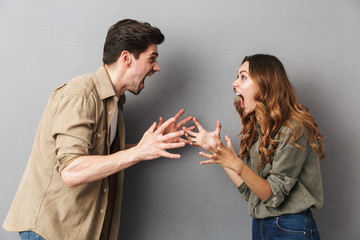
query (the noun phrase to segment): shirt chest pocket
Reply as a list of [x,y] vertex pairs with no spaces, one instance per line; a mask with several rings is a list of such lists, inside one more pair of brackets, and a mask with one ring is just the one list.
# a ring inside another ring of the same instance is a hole
[[108,133],[106,129],[105,130],[94,132],[92,137],[92,141],[90,149],[90,155],[96,155],[107,154],[106,140],[107,138]]

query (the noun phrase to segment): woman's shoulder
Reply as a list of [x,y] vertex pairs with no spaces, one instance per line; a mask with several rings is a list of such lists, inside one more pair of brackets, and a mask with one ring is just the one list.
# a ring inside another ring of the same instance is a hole
[[284,145],[291,144],[291,142],[295,141],[296,143],[297,144],[302,146],[307,143],[308,139],[308,131],[303,125],[298,122],[294,121],[288,121],[283,124],[279,130],[277,135],[276,136],[276,140],[280,141],[279,142],[279,145],[282,145],[284,148]]
[[279,135],[286,134],[301,134],[299,135],[307,134],[308,130],[300,123],[296,121],[290,120],[288,120],[281,126],[278,132]]

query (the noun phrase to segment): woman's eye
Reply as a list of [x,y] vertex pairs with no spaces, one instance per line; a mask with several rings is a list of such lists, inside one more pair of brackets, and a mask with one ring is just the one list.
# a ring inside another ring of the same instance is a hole
[[244,80],[246,79],[245,76],[242,76],[241,79]]

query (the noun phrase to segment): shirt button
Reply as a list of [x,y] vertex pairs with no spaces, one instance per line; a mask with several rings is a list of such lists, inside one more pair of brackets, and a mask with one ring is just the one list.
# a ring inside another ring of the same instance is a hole
[[112,113],[112,111],[109,111],[108,114],[111,115]]
[[101,136],[100,132],[99,134],[98,132],[97,137],[100,138]]
[[101,208],[100,213],[103,214],[104,212],[103,208],[102,210]]
[[103,191],[106,193],[107,191],[107,189],[105,187]]

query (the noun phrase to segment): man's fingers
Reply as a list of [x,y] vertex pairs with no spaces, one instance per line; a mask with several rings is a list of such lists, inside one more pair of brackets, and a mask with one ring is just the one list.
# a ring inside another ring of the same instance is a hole
[[164,150],[165,151],[162,151],[160,155],[163,157],[167,158],[176,159],[180,158],[182,156],[179,154],[173,154],[168,152]]
[[180,131],[169,133],[163,136],[163,141],[167,141],[172,139],[175,138],[179,137],[183,135],[184,135],[184,131],[182,130]]
[[163,149],[171,149],[183,147],[185,146],[185,143],[184,142],[180,142],[178,143],[164,143],[163,145]]
[[171,124],[175,122],[175,118],[173,117],[169,119],[162,124],[157,130],[157,132],[162,133],[166,130],[164,129],[167,129]]
[[155,121],[147,131],[151,133],[153,133],[155,130],[157,126],[157,124]]
[[158,126],[159,127],[164,123],[164,119],[161,117],[159,117],[159,121]]
[[175,122],[179,121],[178,120],[185,111],[186,110],[182,109],[176,114],[175,113],[174,119],[175,117]]
[[190,116],[186,118],[181,121],[176,125],[176,129],[179,129],[180,128],[193,119],[193,118],[194,117]]

